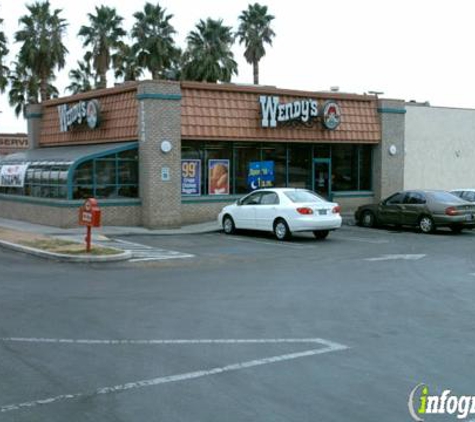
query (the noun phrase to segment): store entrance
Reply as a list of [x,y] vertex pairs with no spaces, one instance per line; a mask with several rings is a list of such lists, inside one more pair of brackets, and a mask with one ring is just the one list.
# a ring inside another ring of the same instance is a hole
[[332,194],[331,187],[331,159],[314,159],[313,164],[313,190],[321,196],[331,201]]

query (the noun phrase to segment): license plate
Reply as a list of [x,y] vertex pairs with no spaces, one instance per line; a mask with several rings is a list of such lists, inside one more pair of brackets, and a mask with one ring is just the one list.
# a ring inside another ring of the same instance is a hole
[[327,215],[327,210],[325,209],[322,209],[318,210],[319,215]]

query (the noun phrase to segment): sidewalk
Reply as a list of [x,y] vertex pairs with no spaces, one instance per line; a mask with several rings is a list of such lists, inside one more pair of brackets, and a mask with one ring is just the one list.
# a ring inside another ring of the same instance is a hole
[[[153,230],[142,227],[132,226],[106,226],[93,229],[93,238],[113,237],[138,235],[142,236],[155,235],[179,235],[200,234],[216,232],[221,230],[221,228],[216,220],[207,222],[183,226],[175,229],[159,229]],[[56,227],[35,224],[22,221],[0,218],[0,227],[47,236],[57,236],[61,237],[68,236],[81,236],[85,234],[85,228],[79,226],[75,228],[64,229]],[[354,225],[353,213],[342,213],[343,225]]]
[[[104,255],[94,256],[82,253],[78,255],[65,254],[28,246],[28,241],[49,241],[56,238],[56,242],[68,240],[78,244],[82,244],[85,234],[85,228],[79,226],[75,228],[65,229],[15,220],[0,218],[0,246],[21,252],[59,261],[76,262],[106,262],[127,260],[133,257],[132,251],[122,249],[121,245],[112,245],[114,249],[123,252],[113,255]],[[113,237],[134,236],[186,235],[219,232],[221,228],[216,220],[204,223],[189,225],[174,229],[167,229],[151,230],[141,227],[129,227],[109,226],[93,229],[92,242],[96,246],[113,241]],[[342,215],[344,225],[354,225],[353,215],[347,213]],[[171,251],[175,258],[178,252]],[[162,254],[169,251],[160,250]]]
[[[93,238],[96,237],[143,235],[168,235],[191,234],[197,234],[213,232],[221,230],[221,229],[216,221],[202,223],[184,226],[180,228],[172,229],[163,229],[151,230],[143,227],[131,226],[105,226],[93,229]],[[85,228],[80,226],[73,228],[65,229],[15,220],[0,218],[0,227],[47,236],[76,236],[85,234]]]

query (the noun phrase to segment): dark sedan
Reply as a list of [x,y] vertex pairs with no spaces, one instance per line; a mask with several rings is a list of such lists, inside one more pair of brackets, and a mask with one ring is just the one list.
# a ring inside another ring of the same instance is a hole
[[412,226],[417,227],[424,233],[434,232],[438,227],[448,227],[455,232],[460,232],[463,228],[475,228],[475,205],[464,200],[446,191],[427,190],[399,191],[377,204],[371,204],[360,206],[355,213],[355,219],[358,224],[368,228],[380,225]]

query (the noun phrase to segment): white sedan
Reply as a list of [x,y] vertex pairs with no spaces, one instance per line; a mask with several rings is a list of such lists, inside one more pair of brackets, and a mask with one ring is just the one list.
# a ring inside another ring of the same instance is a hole
[[471,188],[466,188],[468,189],[460,189],[452,190],[451,193],[469,202],[475,202],[475,189]]
[[237,229],[261,230],[274,232],[277,239],[282,240],[288,239],[293,232],[304,232],[311,231],[317,239],[325,239],[330,231],[341,227],[342,221],[340,214],[340,207],[337,203],[329,202],[311,191],[303,189],[285,188],[273,188],[254,191],[236,202],[223,208],[218,217],[218,221],[226,234],[231,234]]

